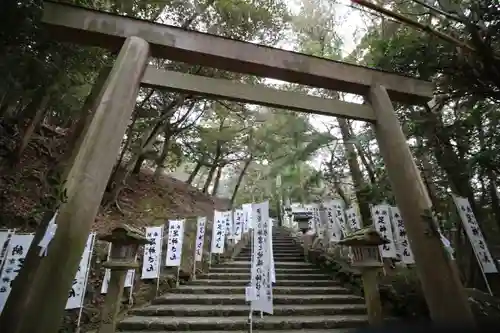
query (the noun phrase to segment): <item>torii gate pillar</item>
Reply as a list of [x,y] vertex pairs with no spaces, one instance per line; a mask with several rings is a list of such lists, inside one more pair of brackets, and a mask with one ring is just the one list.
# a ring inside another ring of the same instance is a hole
[[433,322],[446,325],[474,326],[474,318],[462,284],[453,268],[453,264],[446,254],[441,243],[440,236],[432,220],[432,204],[414,160],[386,89],[380,85],[376,84],[371,87],[368,99],[372,106],[376,117],[375,132],[381,154],[384,160],[397,203],[403,217],[409,240],[416,262],[416,268],[426,299]]

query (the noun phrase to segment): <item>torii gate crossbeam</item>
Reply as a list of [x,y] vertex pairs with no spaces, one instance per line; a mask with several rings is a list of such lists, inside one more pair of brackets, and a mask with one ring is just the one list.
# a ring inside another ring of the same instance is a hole
[[416,104],[426,102],[432,98],[433,84],[429,82],[388,72],[283,50],[194,31],[187,30],[177,27],[103,12],[71,5],[45,1],[42,21],[52,35],[60,40],[76,41],[80,44],[92,45],[119,51],[126,37],[135,36],[142,38],[151,44],[151,56],[242,73],[277,79],[290,82],[365,96],[375,81],[386,88],[392,100],[403,103]]

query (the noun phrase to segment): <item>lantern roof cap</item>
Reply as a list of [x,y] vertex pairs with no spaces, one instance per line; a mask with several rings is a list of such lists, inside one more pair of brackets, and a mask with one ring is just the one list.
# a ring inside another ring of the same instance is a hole
[[151,242],[147,238],[145,232],[138,228],[131,226],[127,224],[121,224],[113,229],[107,234],[100,236],[99,239],[113,243],[132,244],[148,244]]
[[390,241],[379,233],[375,228],[371,227],[367,227],[356,231],[336,243],[340,245],[351,246],[377,246],[390,243]]

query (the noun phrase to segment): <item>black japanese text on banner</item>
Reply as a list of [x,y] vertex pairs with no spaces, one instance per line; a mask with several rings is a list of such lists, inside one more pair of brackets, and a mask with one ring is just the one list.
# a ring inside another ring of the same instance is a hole
[[405,264],[409,265],[415,263],[412,250],[411,249],[407,235],[404,224],[399,208],[391,206],[390,208],[391,214],[391,218],[394,231],[394,237],[396,244],[398,244],[397,249],[401,257],[401,261]]
[[81,259],[79,265],[78,270],[75,276],[68,298],[65,308],[66,310],[80,308],[83,306],[84,299],[90,266],[95,237],[96,233],[91,233],[88,237]]
[[229,240],[233,240],[234,238],[233,216],[233,214],[232,210],[231,210],[228,211],[222,212],[224,221],[225,221],[225,237]]
[[221,254],[224,252],[225,236],[226,226],[226,222],[224,218],[224,213],[216,210],[214,213],[214,219],[212,233],[211,249],[211,253],[216,254]]
[[161,254],[162,250],[163,228],[161,225],[156,227],[146,227],[146,236],[150,243],[144,245],[143,260],[141,279],[155,279],[159,277],[160,271]]
[[167,247],[166,262],[166,266],[172,266],[177,267],[181,265],[182,252],[184,231],[184,226],[185,220],[169,220],[169,230]]
[[484,237],[467,198],[453,196],[453,198],[467,235],[471,243],[473,249],[484,273],[497,273],[498,270],[494,262],[485,240]]
[[242,236],[243,222],[243,210],[239,209],[238,209],[234,211],[234,239],[237,243],[238,242],[240,241]]
[[371,207],[371,213],[375,228],[381,235],[383,237],[390,241],[390,243],[381,245],[379,247],[382,258],[397,258],[397,253],[390,220],[390,210],[388,205],[381,204]]
[[255,297],[251,304],[252,311],[261,311],[266,313],[273,314],[273,304],[271,268],[271,253],[270,249],[271,235],[269,232],[269,201],[253,205],[252,216],[254,229],[253,250],[255,257],[253,261],[251,274],[252,288],[255,292]]
[[324,208],[327,222],[326,228],[327,230],[327,237],[329,240],[329,242],[335,242],[341,240],[341,229],[336,218],[337,209],[339,204],[336,200],[331,200],[323,203]]
[[205,233],[206,224],[207,218],[205,217],[198,217],[197,220],[197,231],[196,235],[195,254],[195,261],[202,261],[203,253],[203,249]]
[[4,266],[0,276],[0,313],[2,312],[11,290],[11,282],[16,278],[24,263],[25,258],[34,236],[33,234],[18,235],[14,234],[11,238],[8,247]]
[[345,212],[347,219],[347,223],[351,231],[352,232],[361,229],[361,219],[357,210],[356,207],[352,207],[348,209]]
[[249,229],[252,229],[252,216],[251,218],[252,212],[252,203],[247,203],[249,204],[244,204],[242,205],[242,209],[244,213],[245,224],[244,225],[244,231],[245,233],[249,231]]
[[7,254],[7,251],[8,245],[11,239],[14,234],[14,232],[12,229],[8,229],[8,230],[0,232],[0,268],[3,267],[3,263]]

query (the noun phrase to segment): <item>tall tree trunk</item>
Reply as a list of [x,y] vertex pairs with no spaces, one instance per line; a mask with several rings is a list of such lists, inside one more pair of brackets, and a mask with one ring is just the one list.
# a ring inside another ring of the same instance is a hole
[[218,188],[219,188],[221,176],[222,174],[223,166],[219,166],[217,169],[217,171],[211,195],[214,196],[216,196]]
[[193,170],[190,174],[189,177],[186,182],[187,184],[191,185],[193,181],[201,169],[202,165],[202,160],[198,161]]
[[372,224],[369,203],[370,205],[370,190],[363,178],[357,158],[357,155],[355,149],[354,144],[348,142],[353,139],[349,130],[349,126],[347,120],[343,118],[337,118],[340,128],[342,137],[344,142],[345,154],[348,162],[359,207],[363,223],[363,226],[369,226]]
[[210,185],[212,181],[214,175],[217,168],[217,160],[215,160],[213,165],[210,167],[208,175],[206,180],[202,191],[203,193],[207,193]]
[[135,164],[133,168],[131,173],[135,175],[138,175],[140,172],[143,164],[146,158],[146,156],[144,155],[140,155]]
[[21,139],[17,146],[14,161],[15,164],[20,161],[25,150],[28,146],[29,142],[30,142],[35,130],[38,126],[43,120],[45,115],[48,110],[47,106],[50,100],[51,95],[49,91],[43,98],[38,106],[38,109],[35,114],[30,120],[25,129]]
[[163,174],[165,170],[164,163],[167,158],[169,150],[169,144],[170,140],[168,131],[165,131],[165,139],[163,144],[162,151],[160,155],[156,161],[156,168],[154,174],[154,180],[159,180],[160,178]]
[[231,207],[232,207],[234,203],[238,192],[244,177],[248,169],[248,168],[253,160],[253,156],[250,156],[245,162],[245,163],[238,177],[237,182],[234,189],[231,197],[230,202]]
[[[375,173],[373,169],[374,162],[373,164],[373,162],[368,154],[366,154],[358,140],[354,140],[354,145],[356,149],[358,155],[368,175],[371,184],[375,185],[376,184],[376,180]],[[353,131],[349,123],[350,122],[347,122],[349,133],[349,137],[354,138]]]

